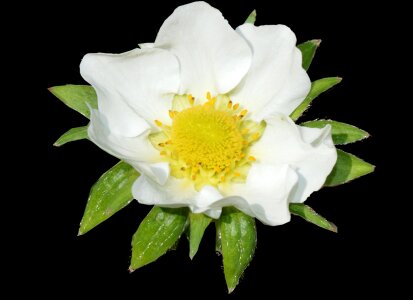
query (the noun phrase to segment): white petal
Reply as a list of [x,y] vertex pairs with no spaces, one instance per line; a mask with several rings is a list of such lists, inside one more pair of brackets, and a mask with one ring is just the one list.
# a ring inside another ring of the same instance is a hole
[[156,205],[164,207],[188,207],[195,213],[202,213],[204,212],[213,217],[217,218],[220,214],[220,209],[211,209],[210,205],[223,197],[214,187],[208,186],[203,187],[198,193],[194,188],[193,183],[189,180],[185,180],[169,177],[168,181],[163,185],[157,183],[145,176],[141,176],[134,184],[132,188],[132,192],[135,199],[142,204],[152,205]]
[[222,206],[234,206],[245,213],[258,219],[265,224],[274,226],[281,225],[290,221],[289,202],[289,196],[297,182],[298,177],[295,171],[287,165],[267,165],[255,163],[249,171],[246,183],[233,185],[226,193],[233,195],[222,200],[215,202],[211,207]]
[[193,187],[193,183],[189,180],[183,180],[170,177],[167,182],[163,185],[157,183],[145,176],[139,177],[132,187],[132,192],[135,199],[142,204],[152,205],[156,205],[164,207],[189,207],[193,213],[204,213],[213,218],[219,218],[222,208],[226,206],[234,206],[249,215],[257,218],[265,224],[272,225],[280,225],[290,221],[290,215],[288,205],[289,196],[298,180],[296,172],[287,165],[280,166],[270,165],[254,164],[249,173],[246,184],[235,184],[225,191],[227,197],[225,197],[215,188],[211,186],[205,186],[198,193]]
[[194,191],[189,188],[189,186],[181,185],[182,181],[172,177],[163,185],[158,184],[149,178],[145,176],[140,176],[135,182],[132,187],[132,193],[134,197],[139,203],[149,205],[156,205],[164,207],[177,207],[188,206],[190,201],[187,199],[192,199],[194,196]]
[[151,144],[148,139],[148,136],[151,130],[147,130],[135,137],[125,137],[114,133],[109,129],[105,116],[96,110],[91,110],[91,121],[88,130],[89,138],[97,145],[105,151],[114,156],[125,161],[130,164],[141,173],[145,174],[161,184],[165,182],[169,175],[169,165],[166,163],[159,163],[159,153]]
[[257,121],[261,121],[274,113],[282,113],[288,115],[299,105],[309,92],[311,85],[310,79],[305,71],[302,67],[302,56],[300,51],[296,46],[296,38],[293,32],[287,27],[283,25],[255,26],[251,24],[245,24],[238,27],[237,30],[249,43],[253,50],[253,57],[250,69],[240,84],[231,94],[232,99],[240,103],[251,112],[250,117]]
[[110,130],[120,135],[127,136],[134,136],[149,128],[147,124],[153,125],[155,118],[164,121],[168,120],[168,108],[170,107],[173,94],[177,92],[179,85],[179,65],[175,56],[168,52],[160,49],[147,49],[137,49],[121,54],[87,54],[83,59],[80,66],[81,73],[84,79],[93,85],[97,93],[99,111],[106,117]]
[[155,42],[155,47],[170,50],[177,56],[181,67],[181,77],[180,94],[190,93],[197,97],[205,97],[206,92],[210,91],[213,95],[227,93],[237,85],[246,73],[251,63],[251,50],[245,40],[234,31],[218,10],[203,2],[195,2],[177,8],[173,13],[164,23],[160,29]]
[[327,126],[322,129],[301,127],[296,125],[289,117],[281,115],[277,115],[267,120],[267,125],[263,134],[259,141],[251,148],[251,153],[260,163],[280,165],[288,164],[296,170],[299,176],[299,182],[291,195],[290,202],[304,202],[312,192],[320,189],[334,166],[337,158],[337,153],[331,138],[331,127]]
[[154,43],[141,43],[137,45],[142,49],[148,48],[152,48],[154,47]]

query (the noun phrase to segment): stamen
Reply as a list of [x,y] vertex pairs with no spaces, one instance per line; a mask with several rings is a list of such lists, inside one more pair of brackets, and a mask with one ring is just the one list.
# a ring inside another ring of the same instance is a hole
[[234,102],[226,95],[214,96],[207,92],[205,100],[199,98],[199,103],[195,104],[195,99],[190,93],[185,96],[188,101],[186,105],[173,106],[176,110],[172,109],[168,111],[172,124],[168,125],[158,120],[154,121],[157,126],[161,127],[161,133],[154,133],[153,144],[162,156],[162,160],[166,160],[171,164],[172,176],[179,178],[186,178],[192,181],[196,191],[207,185],[215,186],[229,181],[240,182],[245,181],[252,162],[256,161],[255,157],[249,155],[251,144],[260,138],[262,134],[257,123],[251,120],[244,121],[248,113],[247,109]]
[[243,118],[247,113],[249,111],[245,109],[242,111],[241,112],[239,116],[239,118]]
[[156,125],[160,127],[162,127],[162,125],[163,125],[161,121],[157,120],[155,120]]
[[171,110],[169,110],[169,116],[172,120],[174,117],[175,116],[173,111]]
[[191,106],[194,104],[195,98],[190,94],[188,94],[188,100]]
[[251,138],[254,140],[258,140],[260,136],[260,134],[261,133],[257,132],[253,134]]

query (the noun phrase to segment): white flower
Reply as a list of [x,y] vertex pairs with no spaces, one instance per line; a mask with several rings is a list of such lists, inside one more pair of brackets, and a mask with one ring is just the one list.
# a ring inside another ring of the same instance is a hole
[[91,140],[105,151],[129,163],[142,174],[133,185],[133,195],[140,203],[170,207],[188,206],[195,213],[205,213],[217,219],[223,206],[233,206],[269,225],[279,225],[290,221],[289,202],[304,202],[312,192],[321,188],[336,161],[336,151],[331,139],[330,126],[318,129],[297,126],[288,116],[308,94],[311,82],[301,66],[301,53],[296,47],[296,37],[288,27],[281,25],[257,26],[244,24],[233,30],[219,11],[204,2],[195,2],[177,8],[161,27],[154,43],[141,44],[141,48],[120,54],[86,54],[80,65],[81,75],[96,89],[99,109],[92,112],[88,133]]

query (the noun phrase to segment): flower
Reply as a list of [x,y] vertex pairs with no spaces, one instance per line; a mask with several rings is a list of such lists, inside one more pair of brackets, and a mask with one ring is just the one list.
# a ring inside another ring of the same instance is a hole
[[203,213],[218,219],[224,206],[232,206],[268,225],[279,225],[290,221],[289,203],[305,201],[312,192],[321,188],[336,161],[337,153],[332,141],[330,125],[320,129],[297,126],[288,116],[300,104],[310,90],[311,82],[301,64],[301,53],[296,47],[295,34],[285,25],[256,26],[244,23],[234,31],[218,10],[203,2],[195,2],[177,8],[161,27],[154,43],[141,44],[139,49],[120,54],[86,54],[80,66],[82,77],[95,88],[98,99],[98,110],[92,110],[88,135],[93,142],[108,153],[128,163],[141,173],[132,188],[133,195],[140,203],[165,207],[189,207],[193,213]]

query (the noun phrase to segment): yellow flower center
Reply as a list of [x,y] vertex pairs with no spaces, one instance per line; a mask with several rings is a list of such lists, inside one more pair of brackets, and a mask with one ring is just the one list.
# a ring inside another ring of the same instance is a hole
[[201,166],[207,169],[224,169],[231,166],[231,163],[239,158],[243,147],[243,137],[239,129],[238,122],[229,112],[218,110],[209,105],[198,105],[181,111],[173,120],[171,135],[174,149],[180,158],[185,161],[188,165],[194,166]]
[[218,186],[222,184],[233,182],[245,182],[250,166],[257,159],[249,154],[251,145],[260,138],[265,127],[265,122],[257,123],[247,119],[248,111],[237,104],[233,104],[229,97],[224,95],[213,97],[207,92],[206,101],[196,100],[190,95],[175,95],[169,115],[172,121],[170,126],[155,119],[156,125],[160,127],[161,131],[151,134],[149,138],[155,148],[159,150],[162,159],[169,162],[172,176],[190,180],[198,190],[207,185]]

